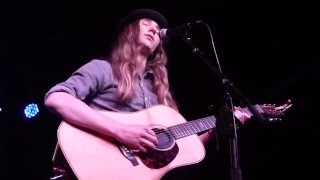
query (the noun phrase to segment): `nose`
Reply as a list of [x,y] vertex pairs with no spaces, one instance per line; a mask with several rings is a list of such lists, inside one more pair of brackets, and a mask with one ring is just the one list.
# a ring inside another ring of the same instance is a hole
[[153,34],[154,35],[159,34],[159,30],[155,28],[151,28],[150,30]]

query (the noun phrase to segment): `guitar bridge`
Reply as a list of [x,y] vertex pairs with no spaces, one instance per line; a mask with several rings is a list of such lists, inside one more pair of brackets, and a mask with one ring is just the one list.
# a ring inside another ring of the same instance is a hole
[[135,166],[139,165],[138,161],[137,160],[130,149],[129,150],[126,146],[122,145],[119,145],[119,148],[123,155],[131,162],[133,166]]

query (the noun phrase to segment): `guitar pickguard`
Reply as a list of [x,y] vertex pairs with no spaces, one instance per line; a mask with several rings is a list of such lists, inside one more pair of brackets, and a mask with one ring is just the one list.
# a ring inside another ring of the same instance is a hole
[[160,150],[154,150],[147,153],[141,154],[138,156],[140,157],[142,162],[148,167],[152,169],[158,169],[163,167],[167,165],[174,160],[174,159],[177,155],[179,151],[179,148],[176,143],[175,143],[173,147],[169,150],[164,151]]

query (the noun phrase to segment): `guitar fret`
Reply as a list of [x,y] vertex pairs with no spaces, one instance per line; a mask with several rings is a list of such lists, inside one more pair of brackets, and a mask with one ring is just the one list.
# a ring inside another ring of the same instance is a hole
[[179,132],[177,130],[176,126],[171,127],[173,128],[169,128],[174,132],[172,134],[174,135],[176,139],[180,138],[179,136],[178,138]]
[[206,126],[209,127],[210,127],[210,121],[204,121],[205,124],[206,122]]
[[191,123],[195,126],[193,127],[196,127],[197,131],[195,132],[199,132],[200,130],[197,125],[196,121]]
[[182,136],[187,135],[186,131],[185,124],[181,124],[183,125],[179,126],[182,133]]
[[186,123],[185,126],[187,131],[187,135],[189,135],[193,134],[193,132],[190,127],[191,124]]
[[194,125],[193,127],[191,123],[190,126],[192,128],[192,132],[195,133],[196,132],[196,128],[195,130]]
[[201,130],[199,124],[198,125],[199,120],[197,120],[192,123],[197,129],[196,133],[197,132],[200,132]]
[[204,130],[205,129],[205,125],[201,122],[199,122],[199,123],[201,130]]
[[181,138],[182,137],[181,134],[180,130],[176,125],[175,127],[177,134],[176,134],[178,138]]
[[185,127],[185,124],[184,124],[180,126],[182,128],[180,128],[182,132],[183,137],[184,136],[188,135],[187,134]]
[[183,127],[184,127],[184,124],[181,125],[176,127],[178,128],[176,129],[179,129],[180,135],[180,137],[185,137],[186,135],[185,131]]
[[188,129],[188,133],[189,135],[193,134],[193,131],[191,127],[193,127],[189,124],[186,124],[186,126]]

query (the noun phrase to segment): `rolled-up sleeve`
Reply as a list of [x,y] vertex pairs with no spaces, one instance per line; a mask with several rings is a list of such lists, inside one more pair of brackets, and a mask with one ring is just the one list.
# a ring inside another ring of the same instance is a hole
[[102,60],[92,60],[78,69],[65,81],[57,84],[47,91],[45,95],[44,100],[46,100],[51,93],[56,92],[65,92],[70,94],[81,100],[83,100],[95,94],[99,90],[105,88],[101,86],[108,86],[108,81],[111,85],[112,81],[111,79],[112,77],[112,72],[110,65],[106,61]]

